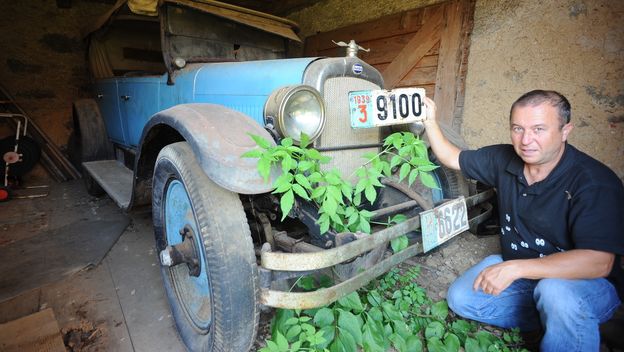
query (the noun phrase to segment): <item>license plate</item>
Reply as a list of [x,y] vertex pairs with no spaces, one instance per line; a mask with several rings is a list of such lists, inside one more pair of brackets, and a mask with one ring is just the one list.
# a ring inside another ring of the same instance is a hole
[[423,245],[423,251],[426,252],[436,247],[452,238],[460,233],[469,229],[466,203],[463,196],[444,203],[433,209],[420,213],[421,230]]
[[425,109],[424,104],[425,92],[425,88],[399,88],[392,90],[366,90],[349,92],[349,101],[351,124],[352,128],[367,128],[410,123],[422,120],[425,116]]

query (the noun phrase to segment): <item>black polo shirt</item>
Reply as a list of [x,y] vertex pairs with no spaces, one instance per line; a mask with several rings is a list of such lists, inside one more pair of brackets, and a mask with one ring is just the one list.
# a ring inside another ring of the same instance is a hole
[[460,166],[464,176],[497,188],[497,195],[500,215],[502,256],[504,260],[534,258],[571,249],[590,249],[610,252],[618,255],[609,279],[615,284],[621,297],[624,298],[624,274],[621,269],[619,255],[624,255],[624,188],[620,179],[606,166],[570,145],[566,144],[562,158],[547,178],[529,186],[524,176],[524,163],[515,152],[512,145],[494,145],[471,151],[462,151],[459,158]]

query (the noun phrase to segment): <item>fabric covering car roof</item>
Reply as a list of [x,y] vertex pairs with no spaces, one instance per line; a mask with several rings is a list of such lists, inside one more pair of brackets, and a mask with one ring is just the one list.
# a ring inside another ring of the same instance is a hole
[[197,10],[215,15],[293,40],[302,42],[295,32],[299,29],[296,23],[287,19],[256,11],[212,0],[203,0],[199,1],[185,0],[118,0],[116,4],[106,13],[97,20],[94,25],[85,31],[86,36],[97,30],[106,24],[109,20],[121,7],[127,3],[132,12],[140,15],[153,16],[157,16],[160,6],[164,3],[171,3],[192,8]]

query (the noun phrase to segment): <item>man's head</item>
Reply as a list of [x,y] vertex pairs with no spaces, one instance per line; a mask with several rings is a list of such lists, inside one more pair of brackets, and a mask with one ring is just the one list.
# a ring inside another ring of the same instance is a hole
[[567,99],[562,95],[553,91],[534,90],[523,95],[513,104],[510,113],[510,129],[512,143],[516,152],[528,166],[545,166],[550,170],[557,164],[563,154],[567,138],[573,127],[570,121],[570,105]]
[[530,106],[536,106],[545,103],[549,104],[557,109],[560,122],[560,128],[569,123],[571,118],[571,109],[569,101],[561,94],[555,91],[534,90],[524,94],[513,103],[510,110],[510,122],[511,120],[512,114],[515,107]]

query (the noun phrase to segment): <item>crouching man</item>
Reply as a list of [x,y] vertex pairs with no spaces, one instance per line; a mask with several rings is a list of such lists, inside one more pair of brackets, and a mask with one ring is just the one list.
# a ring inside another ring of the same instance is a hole
[[566,142],[573,128],[570,118],[570,104],[564,96],[554,91],[535,90],[522,95],[512,106],[510,112],[510,127],[511,145],[493,145],[474,150],[460,151],[443,136],[436,121],[436,108],[432,100],[426,99],[427,115],[424,125],[434,153],[445,166],[462,171],[465,177],[496,187],[499,207],[501,254],[489,256],[459,277],[449,288],[447,298],[450,308],[460,316],[504,328],[518,327],[523,332],[544,331],[540,346],[541,351],[598,351],[600,343],[599,324],[608,320],[620,304],[620,298],[624,296],[624,277],[619,256],[624,254],[624,187],[618,177],[606,166]]

